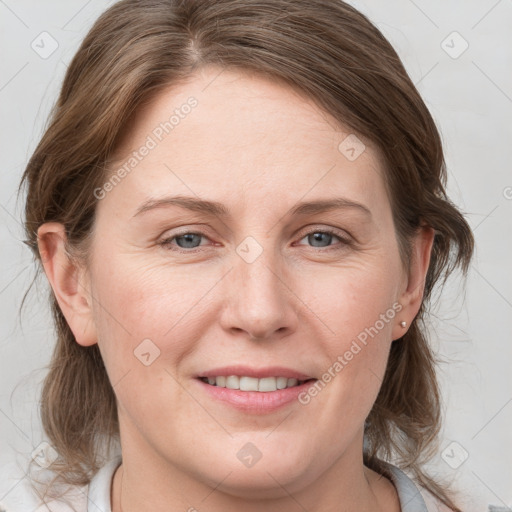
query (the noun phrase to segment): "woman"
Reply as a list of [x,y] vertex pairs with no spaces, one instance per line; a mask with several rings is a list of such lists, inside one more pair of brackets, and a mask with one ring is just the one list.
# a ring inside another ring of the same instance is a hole
[[26,170],[26,234],[53,290],[52,303],[58,338],[41,400],[42,422],[53,447],[48,465],[56,479],[45,491],[43,510],[180,511],[382,510],[390,511],[460,510],[453,494],[423,471],[422,465],[434,451],[441,420],[434,359],[423,324],[433,286],[458,266],[467,270],[474,244],[468,224],[446,196],[443,154],[438,129],[392,47],[363,15],[340,1],[201,1],[125,0],[112,6],[94,25],[70,65],[51,121]]

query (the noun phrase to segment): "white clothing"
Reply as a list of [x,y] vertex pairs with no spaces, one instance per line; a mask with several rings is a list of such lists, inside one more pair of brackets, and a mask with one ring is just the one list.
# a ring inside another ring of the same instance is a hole
[[[77,512],[111,512],[111,503],[110,499],[112,480],[115,471],[121,462],[121,456],[118,455],[101,468],[92,479],[89,485],[74,488],[66,497],[73,507],[62,501],[52,501],[45,505],[38,505],[34,497],[26,496],[27,500],[23,499],[23,503],[20,508],[20,500],[10,508],[8,500],[3,505],[6,512],[73,512],[73,508]],[[417,487],[415,483],[399,468],[384,461],[384,466],[388,469],[391,481],[395,486],[399,499],[402,512],[451,512],[449,508],[444,505],[425,489]]]

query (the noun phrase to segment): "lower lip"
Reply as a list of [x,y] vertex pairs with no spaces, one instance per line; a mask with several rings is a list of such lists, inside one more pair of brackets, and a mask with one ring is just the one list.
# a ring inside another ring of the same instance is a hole
[[211,385],[199,379],[196,379],[201,388],[213,398],[230,405],[237,409],[247,412],[261,414],[272,412],[298,400],[298,395],[308,389],[316,380],[311,380],[299,385],[287,388],[269,392],[243,391]]

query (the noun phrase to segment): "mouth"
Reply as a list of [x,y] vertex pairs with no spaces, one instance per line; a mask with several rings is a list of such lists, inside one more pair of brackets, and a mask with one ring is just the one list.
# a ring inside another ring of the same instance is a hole
[[247,376],[228,375],[230,376],[221,375],[212,377],[200,377],[201,381],[212,386],[248,392],[255,392],[266,393],[300,386],[309,381],[314,379],[310,379],[300,380],[296,378],[290,378],[282,376],[275,376],[259,378]]
[[234,366],[211,370],[197,376],[196,380],[207,396],[215,401],[233,407],[246,413],[262,414],[271,412],[297,401],[298,395],[306,390],[316,379],[306,374],[285,368],[276,367],[261,369],[255,369],[247,367]]

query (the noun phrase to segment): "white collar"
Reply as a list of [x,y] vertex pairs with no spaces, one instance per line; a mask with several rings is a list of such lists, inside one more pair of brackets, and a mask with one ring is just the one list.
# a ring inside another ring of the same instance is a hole
[[[115,471],[120,464],[122,459],[120,455],[118,455],[101,468],[92,479],[90,483],[87,498],[87,512],[111,512],[111,501],[110,499],[112,480]],[[380,461],[389,472],[389,476],[396,488],[399,499],[402,512],[428,512],[425,502],[419,490],[413,481],[402,471],[397,467],[384,461]]]

